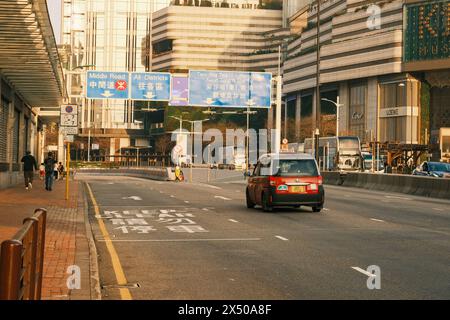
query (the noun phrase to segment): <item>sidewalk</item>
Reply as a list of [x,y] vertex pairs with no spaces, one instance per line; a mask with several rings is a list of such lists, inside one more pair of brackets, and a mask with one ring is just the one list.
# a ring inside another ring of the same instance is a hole
[[[95,247],[90,240],[90,228],[86,226],[87,219],[85,211],[85,203],[82,184],[77,181],[70,181],[70,199],[65,201],[65,180],[54,181],[53,192],[46,191],[42,180],[35,179],[31,190],[27,190],[21,185],[0,191],[0,242],[11,237],[20,229],[24,218],[32,216],[36,208],[47,208],[47,218],[46,241],[44,261],[42,295],[42,300],[88,300],[97,298],[95,287],[97,280],[90,275],[96,272],[96,264],[90,262],[91,258],[90,249],[95,251]],[[69,290],[66,283],[68,277],[67,268],[75,264],[81,269],[81,290]]]

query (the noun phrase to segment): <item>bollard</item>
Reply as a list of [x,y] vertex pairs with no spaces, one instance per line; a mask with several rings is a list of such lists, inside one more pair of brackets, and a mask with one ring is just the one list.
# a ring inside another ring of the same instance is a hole
[[17,240],[6,240],[1,244],[0,267],[0,300],[15,300],[19,299],[20,293],[20,286],[22,266],[22,255],[23,247],[21,241]]

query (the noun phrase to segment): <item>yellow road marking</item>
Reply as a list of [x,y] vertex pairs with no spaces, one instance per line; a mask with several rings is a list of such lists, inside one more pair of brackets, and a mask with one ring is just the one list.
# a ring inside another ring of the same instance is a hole
[[[100,216],[100,211],[96,200],[91,189],[89,183],[85,183],[89,192],[91,200],[93,204],[97,221],[102,234],[104,238],[107,249],[110,255],[114,271],[118,285],[125,285],[128,283],[126,278],[117,253],[113,245],[110,237],[106,227],[102,219],[97,218]],[[122,300],[132,300],[132,296],[128,288],[119,288],[120,295]]]

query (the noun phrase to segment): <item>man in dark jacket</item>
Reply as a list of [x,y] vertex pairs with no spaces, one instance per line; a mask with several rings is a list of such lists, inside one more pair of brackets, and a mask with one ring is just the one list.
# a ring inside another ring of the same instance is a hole
[[56,162],[57,161],[53,158],[53,154],[50,152],[49,154],[48,152],[48,157],[44,160],[45,172],[45,182],[46,190],[51,191],[52,191],[52,187],[54,178],[54,166]]
[[38,170],[36,159],[32,156],[30,151],[27,151],[26,154],[21,160],[24,164],[24,174],[25,186],[27,190],[32,188],[32,184],[34,175],[34,170]]

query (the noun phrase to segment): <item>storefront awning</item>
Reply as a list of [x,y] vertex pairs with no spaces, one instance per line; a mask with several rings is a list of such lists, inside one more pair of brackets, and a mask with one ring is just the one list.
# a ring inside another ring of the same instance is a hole
[[12,84],[16,90],[31,107],[58,107],[66,93],[63,80],[63,73],[58,54],[57,47],[45,0],[0,0],[0,73]]

